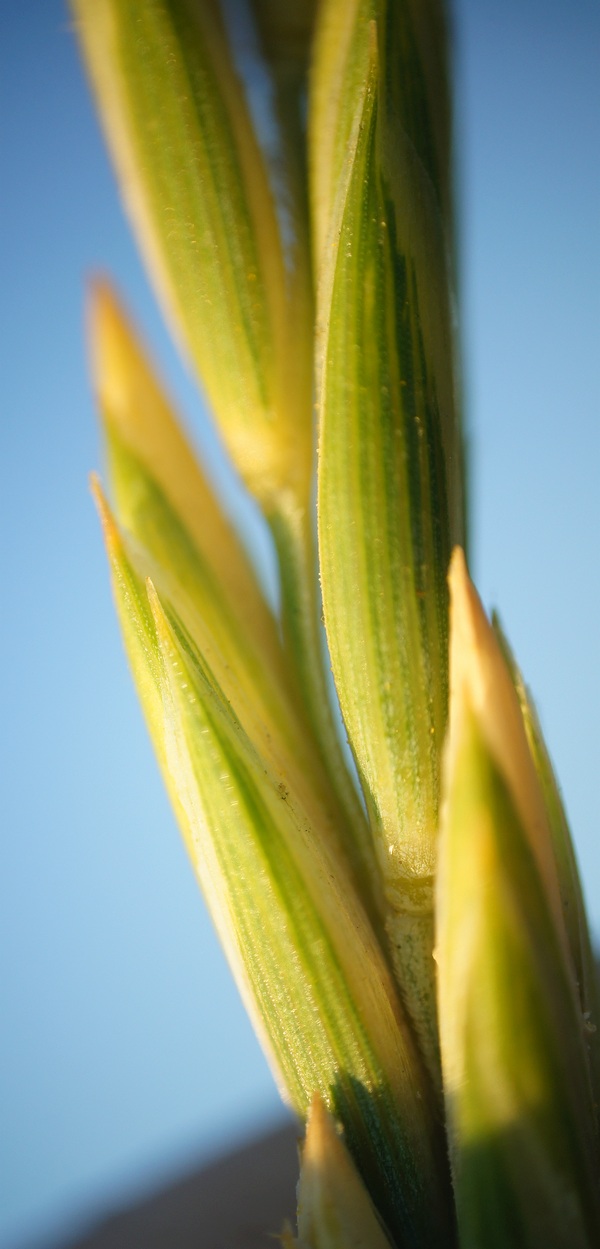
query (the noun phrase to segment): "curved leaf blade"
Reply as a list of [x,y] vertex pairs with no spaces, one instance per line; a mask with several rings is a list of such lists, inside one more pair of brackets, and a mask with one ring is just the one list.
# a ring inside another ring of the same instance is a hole
[[[340,705],[358,768],[377,847],[387,904],[386,921],[397,973],[433,1072],[438,1071],[433,945],[433,876],[437,837],[441,750],[446,724],[448,689],[447,569],[453,542],[462,539],[462,453],[455,399],[449,245],[444,201],[431,136],[440,101],[429,93],[413,6],[363,0],[349,7],[330,0],[325,4],[313,78],[314,116],[312,130],[316,235],[321,237],[318,267],[319,545],[325,622]],[[340,171],[345,199],[340,199],[316,146],[322,138],[333,171]],[[357,121],[356,98],[362,99],[362,114]]]
[[546,746],[539,719],[532,697],[525,683],[497,618],[492,623],[511,675],[521,710],[528,743],[544,802],[555,862],[564,924],[574,971],[594,1097],[597,1124],[600,1120],[600,995],[597,966],[592,946],[577,861],[566,814],[551,760]]
[[425,1076],[383,955],[352,885],[345,864],[323,828],[313,823],[300,796],[250,742],[232,704],[233,685],[226,695],[167,598],[162,603],[151,585],[144,603],[143,558],[132,551],[105,513],[116,600],[132,668],[184,838],[239,986],[287,1098],[304,1115],[316,1089],[344,1124],[350,1149],[388,1224],[416,1245],[445,1245],[449,1196],[444,1147]]
[[[177,518],[197,556],[195,571],[179,569],[185,584],[205,588],[202,597],[203,610],[222,602],[222,611],[236,618],[239,643],[250,636],[263,661],[283,681],[283,663],[276,623],[266,603],[246,553],[202,469],[170,401],[141,342],[109,282],[102,280],[92,284],[88,313],[92,375],[107,444],[112,495],[120,524],[140,542],[159,565],[172,569],[183,556],[182,541],[175,536],[175,522],[166,520],[167,509]],[[152,492],[165,498],[160,516],[152,504]]]
[[562,921],[544,847],[549,838],[528,748],[508,671],[467,575],[463,560],[457,553],[452,568],[451,722],[446,761],[446,788],[437,875],[437,949],[440,1029],[446,1106],[461,1247],[518,1245],[589,1248],[598,1241],[600,1210],[594,1116],[580,1015]]
[[461,1247],[501,1249],[510,1244],[535,1249],[541,1244],[556,1249],[592,1249],[600,1233],[600,1210],[591,1101],[579,1018],[569,974],[545,890],[512,797],[493,759],[474,716],[465,716],[460,745],[456,747],[441,841],[438,891],[439,1014],[447,1115]]
[[[283,778],[291,778],[318,822],[327,827],[330,837],[344,843],[372,915],[377,913],[372,900],[374,869],[367,844],[359,859],[349,838],[340,805],[305,716],[301,696],[284,657],[274,622],[241,546],[202,473],[155,373],[108,286],[97,287],[92,303],[92,347],[95,383],[107,442],[110,484],[118,521],[143,550],[148,568],[160,591],[166,588],[188,630],[202,651],[207,653],[224,689],[232,684],[246,731],[269,757]],[[361,828],[367,826],[355,793]]]
[[196,5],[187,0],[71,0],[76,26],[125,203],[164,307],[207,392],[231,455],[247,484],[263,504],[271,505],[281,489],[295,485],[303,489],[312,464],[312,420],[309,377],[295,375],[298,356],[288,350],[292,336],[306,335],[309,327],[290,324],[284,260],[274,204],[263,160],[229,48],[218,4],[211,0]]
[[243,962],[247,1004],[293,1107],[304,1117],[316,1089],[345,1126],[348,1144],[382,1215],[398,1235],[416,1244],[446,1244],[448,1211],[444,1151],[428,1087],[383,956],[352,886],[343,861],[319,828],[311,826],[297,794],[281,785],[247,739],[235,714],[167,605],[163,616],[155,600],[153,606],[166,674],[165,717],[176,729],[168,738],[167,759],[172,786],[183,799],[188,838],[209,905],[216,896],[228,913],[222,938],[234,968]]

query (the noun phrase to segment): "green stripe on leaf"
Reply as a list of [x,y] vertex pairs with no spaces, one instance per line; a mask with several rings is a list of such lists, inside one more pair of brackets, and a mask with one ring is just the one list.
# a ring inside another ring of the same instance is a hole
[[457,1206],[461,1247],[517,1245],[532,1249],[541,1244],[557,1249],[596,1245],[600,1232],[600,1197],[595,1117],[578,999],[560,903],[551,835],[515,692],[499,646],[468,577],[461,551],[455,552],[451,570],[452,618],[450,731],[445,762],[445,793],[436,886],[436,924],[440,1033],[447,1120]]
[[[324,7],[313,77],[313,125],[314,229],[321,241],[318,255],[319,548],[325,620],[338,696],[369,811],[387,902],[386,922],[398,976],[433,1070],[438,1068],[432,950],[432,883],[437,837],[441,750],[446,724],[448,691],[446,574],[453,542],[462,539],[462,452],[455,405],[449,239],[433,138],[439,101],[430,97],[411,6],[364,2],[348,7],[331,0]],[[324,125],[334,174],[330,178],[318,146]]]
[[317,1090],[344,1124],[348,1144],[388,1225],[417,1245],[444,1245],[449,1206],[445,1154],[428,1087],[384,959],[338,851],[322,829],[313,825],[299,794],[282,780],[245,733],[229,692],[227,696],[172,606],[149,586],[151,616],[145,601],[143,558],[130,549],[105,512],[115,595],[130,659],[162,767],[187,846],[239,986],[289,1101],[303,1115]]
[[305,489],[312,458],[310,382],[306,357],[290,348],[310,333],[310,326],[293,319],[277,219],[266,169],[226,38],[219,6],[214,0],[195,5],[187,0],[72,0],[74,17],[124,199],[147,263],[180,341],[197,369],[237,468],[262,503],[272,504],[281,488]]

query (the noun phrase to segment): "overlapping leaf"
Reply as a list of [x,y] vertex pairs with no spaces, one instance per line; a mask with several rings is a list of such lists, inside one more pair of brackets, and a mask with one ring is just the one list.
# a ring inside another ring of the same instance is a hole
[[284,684],[285,670],[276,622],[268,609],[241,542],[223,512],[174,411],[173,406],[114,291],[106,281],[97,281],[91,290],[88,319],[93,381],[107,443],[111,489],[119,521],[151,554],[157,563],[169,568],[197,598],[203,612],[214,619],[219,612],[218,631],[224,638],[227,619],[235,619],[236,639],[226,650],[252,643],[264,668]]
[[375,911],[372,868],[365,873],[364,864],[370,846],[357,847],[347,835],[345,819],[303,711],[301,696],[282,651],[275,625],[241,546],[196,461],[164,391],[113,294],[105,284],[97,287],[91,303],[91,337],[95,382],[107,440],[110,483],[119,521],[149,556],[154,570],[168,583],[170,595],[190,632],[202,631],[204,651],[210,653],[213,670],[221,682],[233,675],[239,690],[238,712],[251,739],[267,752],[283,781],[294,783],[306,805],[333,840],[344,841],[370,910]]
[[178,819],[220,936],[249,1009],[272,1060],[285,1096],[304,1115],[316,1089],[344,1124],[349,1145],[376,1202],[400,1241],[418,1245],[444,1245],[449,1205],[444,1147],[429,1099],[428,1086],[382,954],[341,859],[324,830],[313,823],[292,783],[283,785],[271,762],[250,742],[235,709],[240,695],[233,677],[222,687],[205,655],[199,648],[201,628],[193,639],[168,598],[150,586],[148,601],[143,581],[146,560],[120,537],[105,509],[104,514],[117,604],[130,660]]
[[552,865],[550,835],[510,676],[459,556],[452,571],[451,724],[437,886],[437,957],[439,968],[439,1014],[447,1117],[462,1249],[512,1245],[591,1249],[600,1234],[600,1211],[594,1117],[578,1004]]
[[390,1249],[390,1243],[375,1212],[367,1191],[337,1131],[320,1098],[316,1096],[313,1100],[307,1125],[306,1138],[302,1153],[301,1172],[298,1194],[298,1242],[288,1239],[287,1244],[292,1249],[369,1249]]
[[447,711],[447,593],[445,580],[452,542],[462,540],[462,454],[456,414],[453,360],[447,177],[437,156],[445,126],[442,86],[434,81],[415,6],[372,0],[326,0],[322,10],[313,71],[311,142],[319,340],[319,544],[325,620],[337,690],[376,836],[388,903],[388,926],[401,982],[434,1068],[436,1064],[435,994],[432,958],[432,884],[438,816],[440,757]]
[[188,0],[71,0],[79,35],[125,202],[148,265],[177,334],[197,369],[233,458],[246,483],[268,510],[283,488],[305,492],[312,461],[311,365],[306,342],[311,326],[290,316],[284,259],[274,204],[261,151],[251,124],[242,87],[236,73],[217,0],[195,4]]
[[[79,33],[124,197],[149,268],[205,387],[234,462],[270,522],[281,564],[284,643],[319,749],[328,766],[352,854],[374,893],[376,884],[364,815],[347,770],[331,711],[323,658],[311,498],[314,447],[312,389],[313,313],[298,72],[292,84],[283,72],[281,130],[284,149],[296,155],[287,180],[293,237],[287,249],[282,246],[281,232],[265,163],[236,70],[217,0],[197,5],[188,0],[72,0]],[[289,13],[266,44],[273,64],[281,65],[282,49],[294,24]],[[305,52],[311,22],[300,20]],[[264,5],[257,2],[256,13],[263,30],[266,24]]]
[[494,619],[494,628],[512,677],[521,710],[528,743],[543,797],[554,857],[564,923],[576,983],[595,1105],[597,1124],[600,1119],[600,1009],[597,965],[592,946],[575,852],[564,807],[535,706],[497,619]]
[[[269,521],[281,563],[283,644],[240,543],[223,515],[139,344],[107,286],[98,287],[93,306],[95,377],[107,438],[110,481],[120,529],[97,490],[126,647],[158,756],[191,858],[243,996],[289,1102],[309,1123],[300,1190],[298,1249],[449,1247],[457,1239],[441,1110],[433,944],[433,875],[438,853],[441,753],[449,709],[447,564],[454,542],[464,542],[463,458],[456,397],[453,294],[454,260],[446,31],[442,0],[248,1],[272,81],[278,140],[268,162],[256,136],[218,0],[71,0],[128,209],[171,318],[205,385],[233,458]],[[461,1248],[588,1249],[600,1241],[598,996],[581,892],[564,812],[532,704],[506,647],[508,668],[457,552],[452,567],[451,717],[437,886],[437,956],[444,1090]],[[311,504],[313,266],[317,294],[316,375],[319,416],[319,544],[324,611],[336,685],[368,810],[368,828],[333,725],[323,663]],[[318,14],[311,74],[309,165],[312,224],[308,222],[303,98],[316,7]],[[344,1128],[339,1137],[325,1105]]]

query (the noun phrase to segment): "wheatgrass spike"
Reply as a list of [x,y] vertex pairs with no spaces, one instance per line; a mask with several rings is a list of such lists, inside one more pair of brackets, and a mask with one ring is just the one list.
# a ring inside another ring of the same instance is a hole
[[[97,282],[91,300],[93,376],[102,414],[114,517],[94,479],[124,643],[158,759],[191,860],[239,988],[286,1101],[308,1125],[302,1161],[297,1239],[287,1223],[280,1242],[287,1249],[592,1249],[600,1243],[600,994],[575,859],[562,802],[531,699],[499,628],[492,629],[467,574],[464,455],[457,382],[456,273],[447,16],[444,0],[288,0],[194,0],[71,0],[71,8],[125,203],[164,308],[206,392],[233,463],[270,525],[281,571],[281,604],[275,621],[240,542],[196,461],[171,404],[109,284]],[[321,622],[321,603],[336,689],[365,804],[353,784],[332,712]],[[252,57],[262,48],[261,78],[271,97],[256,108],[235,23],[242,9]]]
[[386,923],[397,975],[431,1068],[439,1084],[433,932],[433,881],[438,823],[441,751],[446,725],[448,690],[447,568],[453,543],[463,540],[462,451],[455,396],[450,247],[444,186],[432,137],[442,108],[425,56],[413,6],[374,0],[325,0],[320,12],[311,80],[310,148],[317,299],[317,396],[319,411],[318,523],[324,616],[337,692],[366,800],[386,896]]

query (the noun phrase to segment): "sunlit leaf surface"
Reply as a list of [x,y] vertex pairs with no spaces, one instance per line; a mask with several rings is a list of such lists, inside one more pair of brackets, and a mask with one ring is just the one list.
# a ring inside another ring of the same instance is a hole
[[529,787],[531,762],[525,735],[509,742],[511,703],[501,673],[502,658],[490,626],[484,638],[484,617],[458,557],[452,571],[451,725],[437,884],[437,959],[439,971],[439,1012],[445,1099],[461,1248],[518,1246],[589,1247],[599,1242],[600,1218],[595,1123],[576,988],[559,911],[547,879],[539,841],[550,832],[529,823],[536,806]]
[[322,9],[312,79],[312,128],[313,208],[318,302],[319,540],[324,613],[336,685],[376,839],[388,906],[387,923],[399,977],[434,1070],[436,1066],[435,988],[432,955],[432,877],[435,863],[441,754],[447,711],[447,570],[452,542],[463,540],[461,450],[455,401],[447,196],[433,136],[439,119],[441,85],[434,83],[419,35],[419,23],[411,5],[327,0]]
[[444,1146],[425,1075],[385,960],[336,848],[311,820],[291,782],[285,786],[247,735],[237,715],[235,683],[224,689],[168,599],[144,584],[145,557],[120,536],[100,498],[113,574],[113,586],[129,658],[162,768],[186,844],[243,997],[272,1062],[284,1097],[303,1116],[317,1090],[345,1126],[347,1141],[375,1202],[390,1226],[416,1246],[443,1245],[449,1214],[448,1174]]

